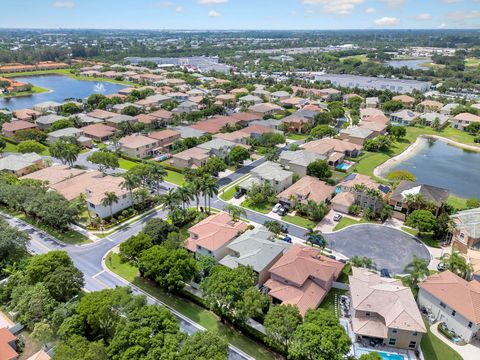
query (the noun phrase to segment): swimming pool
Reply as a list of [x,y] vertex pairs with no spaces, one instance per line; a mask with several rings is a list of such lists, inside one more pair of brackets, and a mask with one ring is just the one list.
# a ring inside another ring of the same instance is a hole
[[346,163],[342,163],[338,165],[337,164],[336,169],[343,170],[347,170],[349,169],[351,165]]
[[[377,352],[381,357],[384,360],[405,360],[404,356],[399,354],[386,352],[378,351]],[[370,353],[375,351],[367,349],[361,348],[356,350],[356,355],[358,356]]]

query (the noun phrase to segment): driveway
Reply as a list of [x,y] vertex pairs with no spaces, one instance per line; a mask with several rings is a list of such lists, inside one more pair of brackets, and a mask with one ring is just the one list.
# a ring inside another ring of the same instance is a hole
[[423,258],[430,262],[431,256],[427,248],[418,240],[409,234],[394,228],[375,224],[361,224],[345,228],[337,232],[324,234],[328,242],[328,247],[349,257],[358,256],[368,257],[373,259],[377,265],[377,269],[386,268],[395,274],[402,274],[405,267],[415,256]]

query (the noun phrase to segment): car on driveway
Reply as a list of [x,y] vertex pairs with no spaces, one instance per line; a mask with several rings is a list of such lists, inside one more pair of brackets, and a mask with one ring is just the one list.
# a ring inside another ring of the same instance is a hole
[[437,266],[437,270],[439,271],[443,271],[447,270],[447,267],[445,263],[439,263]]
[[284,207],[280,207],[280,208],[277,213],[279,214],[277,215],[284,216],[287,214],[288,210],[288,208]]
[[272,212],[277,213],[278,213],[278,212],[282,207],[283,206],[279,203],[278,203],[273,207]]
[[391,278],[391,276],[389,270],[385,268],[382,268],[380,271],[381,277],[387,278]]
[[241,189],[239,190],[234,194],[234,198],[237,199],[239,199],[245,194],[244,190]]
[[283,241],[287,242],[288,243],[292,243],[292,238],[290,236],[286,235],[283,239]]
[[333,217],[333,220],[337,222],[341,220],[343,216],[337,213],[337,215],[336,213]]

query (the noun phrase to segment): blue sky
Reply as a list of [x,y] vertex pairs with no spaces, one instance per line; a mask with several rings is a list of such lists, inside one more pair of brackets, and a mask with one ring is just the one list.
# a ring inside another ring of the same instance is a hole
[[480,0],[0,0],[1,23],[0,27],[51,28],[107,28],[130,29],[344,29],[401,28],[405,29],[428,28],[480,28]]

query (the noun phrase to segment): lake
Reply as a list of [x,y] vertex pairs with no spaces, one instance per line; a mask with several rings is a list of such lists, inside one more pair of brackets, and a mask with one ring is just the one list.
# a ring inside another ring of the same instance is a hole
[[418,182],[432,185],[448,189],[451,193],[464,198],[480,197],[480,153],[472,152],[449,145],[446,141],[426,139],[421,139],[420,149],[411,157],[403,161],[391,168],[388,172],[401,169],[409,171],[416,176]]
[[6,108],[13,110],[27,108],[31,108],[36,104],[47,101],[63,102],[65,99],[74,98],[84,99],[93,93],[112,94],[117,92],[121,89],[127,87],[124,85],[105,82],[80,80],[60,75],[41,75],[43,76],[17,77],[15,79],[21,82],[31,83],[34,85],[51,90],[50,92],[35,94],[28,96],[9,98],[0,98],[0,108]]
[[427,70],[428,68],[420,65],[431,61],[431,59],[427,58],[423,58],[425,59],[402,60],[393,60],[387,61],[383,64],[386,66],[391,66],[395,68],[400,68],[405,66],[408,68],[416,70]]

